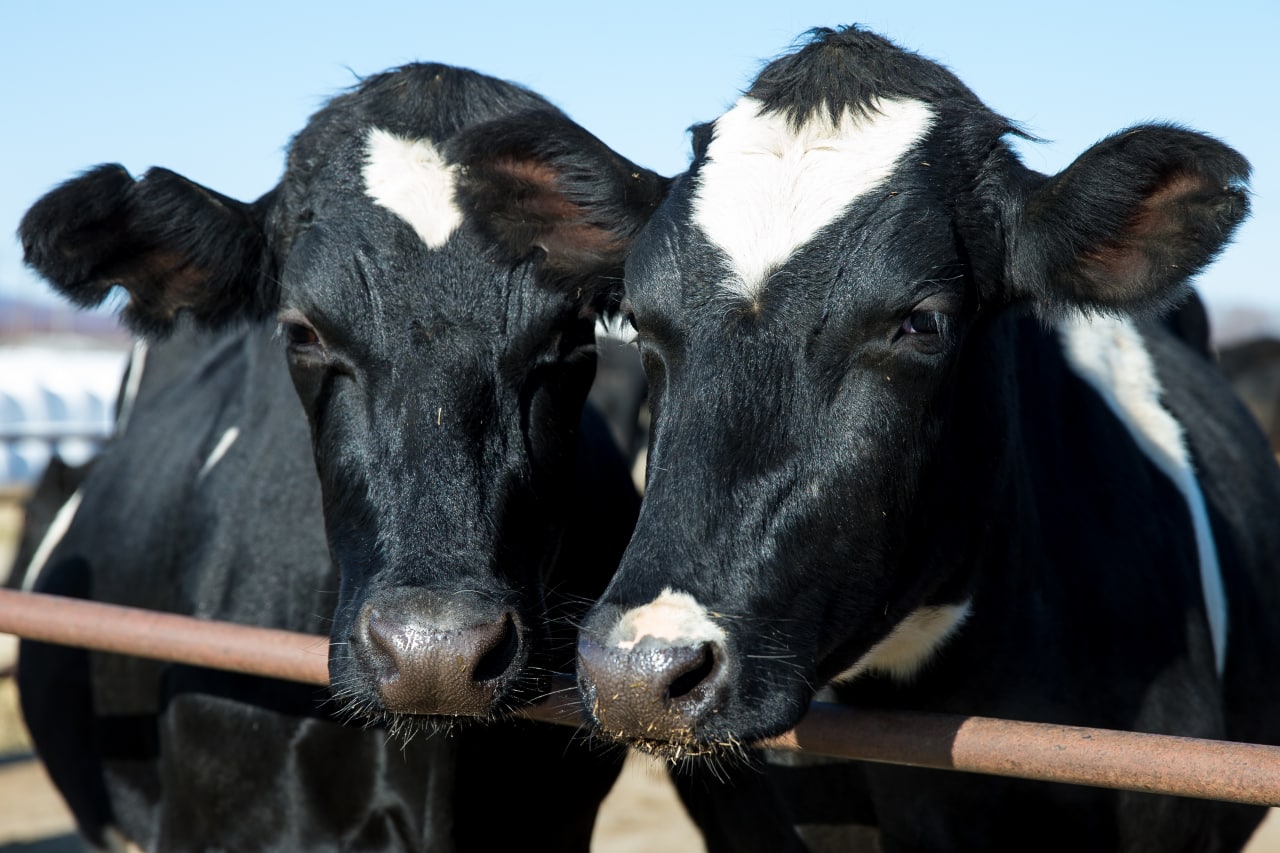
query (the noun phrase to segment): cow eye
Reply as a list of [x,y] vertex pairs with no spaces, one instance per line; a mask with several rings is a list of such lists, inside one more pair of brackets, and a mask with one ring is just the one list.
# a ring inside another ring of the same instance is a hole
[[291,357],[308,361],[324,358],[325,346],[315,327],[298,311],[292,309],[281,312],[278,317],[279,331],[287,346],[287,351]]
[[929,335],[937,335],[940,330],[940,316],[938,312],[930,311],[914,311],[905,318],[900,327],[900,334],[906,336]]
[[296,322],[281,322],[283,336],[290,347],[308,347],[319,344],[319,338],[314,328],[308,324]]
[[920,303],[903,318],[893,337],[893,343],[904,351],[924,355],[938,355],[946,349],[948,340],[952,338],[952,322],[955,315],[949,304],[940,299],[932,298]]

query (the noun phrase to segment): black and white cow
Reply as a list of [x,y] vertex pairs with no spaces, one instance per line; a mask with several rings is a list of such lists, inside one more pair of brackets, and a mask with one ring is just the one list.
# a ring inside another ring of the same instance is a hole
[[[1245,159],[1214,139],[1169,125],[1139,125],[1101,141],[1054,177],[1027,170],[1005,141],[1015,130],[946,70],[871,33],[819,29],[802,49],[772,63],[726,114],[694,131],[694,158],[627,258],[626,293],[647,372],[654,415],[646,490],[637,527],[617,574],[580,629],[579,682],[600,734],[665,756],[719,759],[795,725],[820,687],[850,706],[918,709],[1274,743],[1280,739],[1280,476],[1260,434],[1205,355],[1151,320],[1186,294],[1186,281],[1216,255],[1247,211]],[[786,849],[825,838],[833,849],[856,849],[855,823],[879,827],[879,850],[1213,850],[1238,848],[1260,818],[1261,809],[888,766],[823,763],[806,783],[788,767],[735,779],[733,794],[695,814],[722,849]]]
[[[37,589],[106,601],[328,635],[333,693],[243,676],[25,643],[19,661],[23,708],[39,750],[90,842],[158,849],[586,849],[596,808],[616,773],[616,763],[592,756],[571,730],[525,723],[463,728],[453,737],[392,738],[500,716],[547,693],[550,673],[572,668],[572,611],[600,593],[626,542],[639,504],[627,468],[598,415],[582,411],[594,371],[594,323],[620,296],[622,255],[668,183],[618,156],[534,93],[473,72],[422,63],[370,78],[324,107],[294,139],[281,184],[250,205],[235,201],[160,168],[136,180],[118,166],[101,166],[48,193],[25,217],[20,230],[28,262],[72,300],[93,305],[117,284],[129,294],[124,319],[145,333],[178,332],[149,353],[152,365],[183,361],[175,377],[138,396],[127,424],[81,489],[77,514],[45,564]],[[343,715],[386,724],[369,730],[337,724]]]

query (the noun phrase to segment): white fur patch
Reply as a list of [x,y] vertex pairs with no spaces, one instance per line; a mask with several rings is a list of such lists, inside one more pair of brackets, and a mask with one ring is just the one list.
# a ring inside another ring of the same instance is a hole
[[908,680],[933,656],[967,619],[971,611],[971,603],[966,601],[959,604],[920,607],[909,614],[883,639],[877,643],[850,668],[832,680],[836,682],[847,682],[869,671],[884,673],[898,680]]
[[730,261],[732,277],[722,286],[748,299],[756,298],[773,272],[856,200],[885,182],[905,155],[924,137],[935,119],[928,105],[914,100],[879,100],[868,118],[846,110],[834,125],[823,111],[796,131],[783,114],[761,113],[762,103],[746,96],[717,120],[694,198],[694,221]]
[[379,128],[372,128],[368,133],[363,171],[366,194],[379,205],[393,212],[410,225],[428,247],[435,249],[443,246],[464,217],[454,201],[455,169],[429,140],[404,138]]
[[608,316],[602,315],[596,319],[595,328],[595,335],[597,339],[601,339],[618,342],[624,344],[629,344],[636,340],[637,333],[634,327],[623,317],[619,315]]
[[1224,672],[1228,626],[1228,614],[1223,582],[1205,502],[1193,470],[1182,427],[1160,401],[1161,389],[1153,364],[1140,334],[1130,320],[1111,317],[1087,317],[1080,315],[1058,324],[1066,359],[1075,372],[1093,387],[1125,426],[1141,450],[1173,482],[1187,502],[1196,538],[1202,589],[1214,650],[1215,663],[1219,676]]
[[142,847],[124,835],[122,831],[114,825],[109,825],[102,830],[106,853],[145,853]]
[[696,646],[706,642],[723,642],[725,631],[713,622],[706,610],[689,594],[666,588],[653,602],[625,612],[608,636],[607,644],[625,650],[632,649],[647,637],[674,646]]
[[129,361],[123,387],[119,409],[116,414],[114,429],[115,436],[122,435],[127,426],[139,393],[148,353],[148,346],[145,341],[139,340],[134,343],[132,355]]
[[58,511],[31,559],[23,578],[22,591],[32,591],[52,552],[66,534],[78,510],[83,496],[82,490],[77,489]]
[[238,427],[230,427],[221,437],[198,473],[197,480],[202,480],[221,460],[239,437],[240,431]]

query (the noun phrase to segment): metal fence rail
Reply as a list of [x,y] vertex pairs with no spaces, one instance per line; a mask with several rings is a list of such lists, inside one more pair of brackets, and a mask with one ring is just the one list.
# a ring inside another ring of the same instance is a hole
[[[1267,805],[1280,805],[1280,747],[953,715],[859,710],[816,702],[800,726],[770,741],[768,746],[834,757]],[[0,632],[55,643],[327,686],[327,638],[37,594],[0,590]],[[583,719],[572,691],[558,691],[549,699],[524,711],[524,716],[543,721],[579,726]]]

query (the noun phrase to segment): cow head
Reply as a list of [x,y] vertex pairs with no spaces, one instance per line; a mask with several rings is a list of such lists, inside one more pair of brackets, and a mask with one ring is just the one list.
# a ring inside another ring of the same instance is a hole
[[281,183],[254,203],[241,203],[161,168],[135,179],[118,166],[102,166],[54,190],[31,209],[20,227],[27,261],[75,302],[96,305],[114,285],[128,292],[123,317],[140,332],[164,334],[181,313],[210,328],[263,320],[278,322],[282,351],[312,430],[330,550],[342,578],[330,654],[331,682],[356,710],[402,722],[439,715],[488,716],[539,693],[549,669],[542,582],[560,547],[582,407],[594,373],[594,322],[620,295],[622,254],[660,198],[667,181],[624,160],[539,97],[513,85],[442,65],[413,65],[369,79],[324,107],[294,139]]
[[1013,129],[944,69],[865,31],[819,31],[807,46],[771,64],[728,112],[694,132],[694,158],[635,245],[626,266],[626,302],[644,361],[653,413],[646,491],[638,525],[617,574],[580,629],[579,676],[587,706],[603,734],[671,757],[718,751],[778,734],[797,722],[820,685],[870,672],[908,679],[967,619],[980,525],[968,526],[962,505],[998,477],[1002,438],[988,409],[1006,404],[999,342],[1023,305],[1049,320],[1072,312],[1152,311],[1177,301],[1188,277],[1213,257],[1246,211],[1244,159],[1213,139],[1167,126],[1135,127],[1098,144],[1051,178],[1025,169],[1005,142]]

